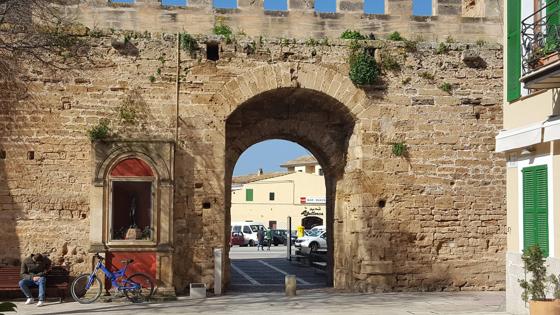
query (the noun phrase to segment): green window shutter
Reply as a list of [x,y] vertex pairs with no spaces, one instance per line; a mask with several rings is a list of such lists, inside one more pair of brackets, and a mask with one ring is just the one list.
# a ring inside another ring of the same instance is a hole
[[560,16],[558,10],[559,6],[558,5],[558,0],[546,0],[546,15],[547,21],[546,19],[547,27],[546,34],[548,34],[546,41],[546,47],[549,49],[555,49],[557,42],[556,34],[556,30],[555,26],[560,24]]
[[526,249],[535,244],[539,245],[547,257],[549,251],[548,238],[548,190],[547,167],[545,164],[540,166],[530,167],[523,169],[523,224],[524,248]]
[[246,201],[253,201],[253,189],[246,189]]
[[507,79],[507,101],[512,101],[518,99],[521,94],[521,85],[519,81],[521,74],[521,0],[507,0],[508,9],[507,10]]

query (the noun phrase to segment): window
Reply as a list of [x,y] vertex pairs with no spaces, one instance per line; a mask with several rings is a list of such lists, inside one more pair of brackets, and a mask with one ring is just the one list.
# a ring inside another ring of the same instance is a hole
[[385,0],[364,0],[364,13],[369,14],[384,14],[385,12]]
[[162,0],[161,3],[164,6],[187,6],[187,0]]
[[233,226],[232,228],[232,232],[236,232],[237,233],[241,232],[241,226],[235,225],[237,226]]
[[274,192],[270,192],[269,195],[269,199],[270,201],[274,201],[275,199],[275,194]]
[[548,238],[548,177],[546,165],[540,165],[522,169],[523,177],[523,238],[524,250],[536,244],[540,246],[546,257],[549,253]]
[[210,60],[215,61],[219,60],[219,43],[214,41],[210,42],[209,41],[206,45],[207,55],[207,59]]
[[521,85],[519,81],[521,74],[521,1],[508,1],[507,20],[507,74],[507,101],[511,102],[521,96]]
[[110,187],[110,212],[109,216],[110,222],[109,228],[111,240],[153,240],[154,236],[153,197],[155,178],[151,169],[144,161],[136,158],[128,158],[118,163],[111,171],[109,179]]
[[213,0],[213,6],[214,8],[223,9],[236,9],[237,7],[237,1],[235,0]]
[[133,0],[113,0],[110,2],[115,3],[119,3],[134,4],[135,1]]
[[432,0],[413,0],[412,3],[412,15],[415,16],[432,16]]
[[287,0],[264,0],[264,9],[267,11],[287,11],[288,9],[288,4]]
[[248,234],[252,234],[251,228],[248,226],[244,226],[243,229],[243,233]]
[[246,189],[246,201],[253,201],[253,189]]
[[321,176],[325,175],[324,174],[324,172],[322,168],[318,170],[318,174]]
[[319,13],[336,13],[336,0],[316,0],[315,3],[315,11]]

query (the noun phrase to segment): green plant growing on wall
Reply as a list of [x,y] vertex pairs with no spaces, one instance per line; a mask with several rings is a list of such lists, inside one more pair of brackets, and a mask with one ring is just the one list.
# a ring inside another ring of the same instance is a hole
[[232,36],[233,32],[230,26],[224,25],[222,20],[220,20],[214,25],[213,32],[214,34],[223,36],[228,44],[232,42]]
[[387,53],[383,53],[381,57],[381,65],[384,70],[394,71],[398,71],[402,68],[398,60],[392,55]]
[[109,120],[107,119],[100,119],[99,123],[88,130],[87,132],[90,140],[93,141],[103,140],[109,136],[111,130],[109,126]]
[[442,84],[439,86],[439,90],[440,88],[441,90],[450,94],[451,94],[452,90],[452,85],[449,83],[446,82]]
[[127,97],[117,109],[117,111],[118,115],[122,122],[126,124],[132,124],[136,122],[137,117],[138,113],[134,105],[134,101],[131,97]]
[[522,298],[526,303],[529,299],[537,301],[546,299],[545,289],[546,291],[546,270],[544,254],[538,245],[534,245],[523,251],[522,259],[525,271],[531,273],[532,277],[528,282],[526,279],[518,280],[520,287],[523,289]]
[[359,32],[357,31],[350,30],[346,30],[341,34],[340,38],[343,39],[348,39],[363,40],[367,38]]
[[396,31],[388,35],[387,39],[393,41],[403,41],[406,39],[402,37],[399,32]]
[[364,52],[353,52],[350,58],[350,69],[349,76],[353,83],[357,85],[368,85],[374,83],[377,79],[380,73],[379,67],[375,61],[374,57]]
[[476,42],[476,45],[480,46],[484,46],[486,43],[486,41],[482,39],[478,39]]
[[400,157],[405,155],[407,152],[407,147],[405,143],[403,142],[392,143],[392,151],[393,155]]
[[445,40],[446,43],[455,43],[455,39],[450,35],[448,35]]
[[440,42],[437,47],[436,49],[436,53],[439,54],[446,54],[449,50],[449,48],[447,44],[443,42]]
[[310,46],[315,46],[319,45],[319,41],[314,39],[315,38],[308,38],[310,39],[306,40],[305,45]]
[[429,81],[433,81],[434,79],[435,78],[433,74],[426,71],[422,71],[424,72],[420,72],[419,75],[420,77]]
[[153,75],[150,75],[148,78],[150,82],[151,83],[155,83],[156,79],[157,78]]
[[417,50],[417,41],[411,40],[404,40],[404,42],[405,50],[409,52],[416,52]]
[[179,37],[181,47],[184,51],[189,53],[192,59],[196,56],[196,52],[199,50],[199,46],[197,40],[192,36],[188,33],[184,32],[185,33],[180,33],[180,39]]

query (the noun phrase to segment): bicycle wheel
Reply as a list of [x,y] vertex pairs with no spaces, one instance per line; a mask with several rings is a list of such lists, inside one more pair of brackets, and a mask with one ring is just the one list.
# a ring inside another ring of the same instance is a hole
[[98,277],[94,276],[88,289],[87,285],[90,279],[90,274],[83,274],[79,276],[72,282],[70,291],[72,296],[74,300],[82,304],[89,304],[95,302],[100,296],[102,292],[102,283]]
[[153,282],[149,276],[145,274],[141,273],[137,273],[132,275],[123,281],[123,290],[125,295],[128,299],[134,303],[139,303],[148,301],[154,292],[154,286]]

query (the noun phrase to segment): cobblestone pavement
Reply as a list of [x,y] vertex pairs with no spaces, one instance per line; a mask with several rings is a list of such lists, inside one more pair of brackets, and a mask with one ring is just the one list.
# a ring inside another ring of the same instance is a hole
[[132,304],[124,301],[106,303],[100,302],[89,305],[83,305],[73,302],[63,303],[49,302],[43,307],[39,308],[34,305],[24,305],[22,301],[16,303],[18,307],[18,314],[133,314],[137,315],[144,314],[242,314],[246,315],[259,314],[301,314],[310,312],[314,314],[389,315],[425,315],[429,314],[478,315],[494,315],[505,314],[505,293],[498,292],[420,293],[394,293],[372,294],[340,293],[330,289],[299,290],[297,297],[285,297],[281,292],[271,293],[255,293],[233,294],[196,300],[185,297],[179,297],[177,301],[142,304]]

